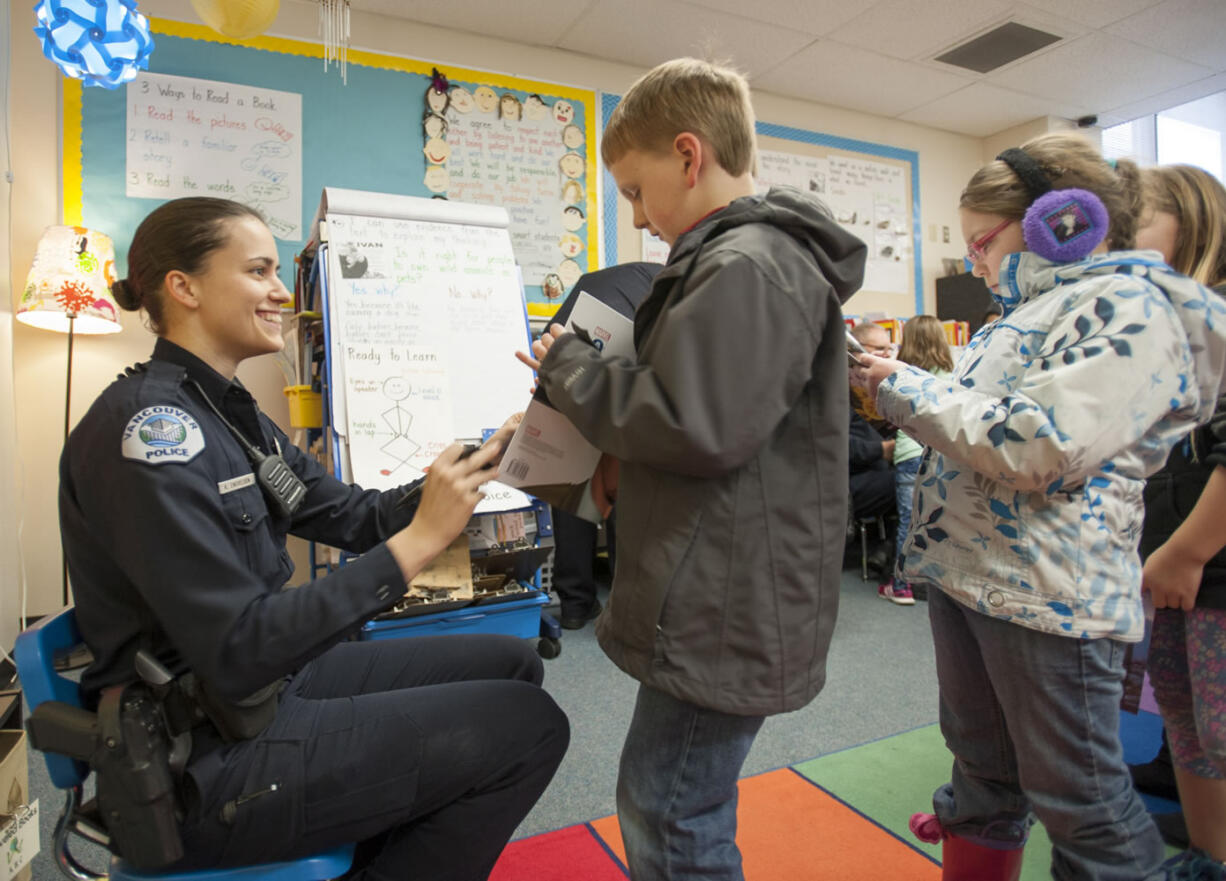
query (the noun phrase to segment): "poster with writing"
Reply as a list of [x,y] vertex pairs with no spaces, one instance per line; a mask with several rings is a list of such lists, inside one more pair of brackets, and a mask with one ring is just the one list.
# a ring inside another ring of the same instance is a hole
[[455,201],[501,206],[509,213],[512,250],[522,269],[530,310],[535,314],[552,314],[589,264],[588,134],[582,102],[506,88],[496,89],[486,84],[448,80],[445,73],[437,71],[426,91],[422,128],[423,150],[427,163],[423,181],[428,189]]
[[195,78],[144,72],[127,86],[126,193],[128,197],[164,200],[187,196],[212,196],[232,199],[254,207],[264,215],[272,232],[280,239],[294,241],[302,238],[302,102],[300,94]]
[[[333,288],[329,307],[344,378],[349,457],[354,481],[365,488],[391,489],[417,477],[448,446],[458,440],[479,442],[485,430],[496,429],[519,407],[532,384],[532,371],[513,357],[529,343],[524,304],[507,229],[394,218],[327,215]],[[520,492],[491,483],[479,511],[526,507],[530,501]]]
[[899,293],[911,293],[913,288],[912,222],[907,199],[908,188],[904,168],[900,165],[835,154],[821,157],[763,150],[759,152],[758,184],[762,190],[774,185],[788,185],[814,195],[829,207],[837,222],[869,245],[863,289]]

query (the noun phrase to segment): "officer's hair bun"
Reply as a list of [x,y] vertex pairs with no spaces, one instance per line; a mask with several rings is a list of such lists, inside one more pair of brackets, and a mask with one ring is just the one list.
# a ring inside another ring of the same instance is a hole
[[129,280],[121,279],[113,283],[110,288],[113,297],[121,308],[128,311],[138,311],[142,304],[142,297]]

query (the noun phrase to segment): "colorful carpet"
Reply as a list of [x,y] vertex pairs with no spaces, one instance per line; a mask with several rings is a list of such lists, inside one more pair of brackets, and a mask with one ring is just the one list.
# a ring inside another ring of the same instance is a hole
[[[797,765],[742,779],[739,784],[738,837],[747,881],[795,881],[813,879],[840,881],[880,881],[884,879],[939,881],[939,847],[919,843],[906,828],[911,813],[929,807],[932,790],[948,779],[951,759],[936,725],[932,725],[827,755]],[[510,843],[491,876],[491,881],[621,881],[627,878],[624,849],[615,815]],[[1133,763],[1147,761],[1157,749],[1161,721],[1150,712],[1121,716],[1126,759]],[[1050,843],[1040,825],[1035,826],[1026,853],[1021,881],[1050,879]]]

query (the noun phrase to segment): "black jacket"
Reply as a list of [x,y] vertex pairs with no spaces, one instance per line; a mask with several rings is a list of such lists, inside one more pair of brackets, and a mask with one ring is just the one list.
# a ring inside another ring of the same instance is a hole
[[[161,338],[150,361],[129,371],[104,391],[69,437],[60,462],[60,521],[80,629],[95,658],[81,679],[87,702],[104,687],[134,679],[133,658],[141,647],[149,650],[177,675],[190,668],[222,697],[237,701],[291,672],[357,630],[369,618],[393,605],[404,595],[403,575],[382,541],[409,523],[415,506],[395,507],[400,491],[365,491],[333,479],[316,460],[301,451],[261,412],[240,382],[227,380],[183,348]],[[201,389],[244,435],[267,454],[278,450],[309,491],[292,520],[270,512],[242,447],[200,397]],[[361,558],[295,590],[282,590],[294,570],[284,544],[287,533],[365,554]]]
[[[1163,469],[1149,478],[1144,491],[1145,516],[1139,549],[1142,559],[1146,558],[1170,537],[1193,510],[1215,467],[1226,464],[1226,396],[1220,397],[1210,422],[1193,431],[1185,440],[1173,448]],[[1205,565],[1200,589],[1195,600],[1198,608],[1226,609],[1226,548]],[[1220,294],[1226,294],[1226,284],[1214,288]]]

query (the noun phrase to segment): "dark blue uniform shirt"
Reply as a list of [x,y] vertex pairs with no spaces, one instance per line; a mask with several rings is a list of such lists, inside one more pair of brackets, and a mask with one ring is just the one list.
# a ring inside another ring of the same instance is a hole
[[[411,521],[413,507],[394,508],[401,491],[365,491],[332,478],[320,463],[291,444],[237,380],[228,380],[183,348],[159,338],[151,360],[128,371],[104,391],[69,437],[60,463],[60,521],[80,628],[96,659],[81,678],[86,698],[91,704],[102,687],[134,679],[133,664],[137,649],[147,648],[176,674],[190,668],[222,697],[238,700],[291,672],[357,630],[369,618],[395,604],[404,594],[404,579],[383,541]],[[248,440],[266,453],[279,452],[309,490],[292,520],[270,512],[243,448],[201,398],[201,389]],[[288,533],[365,555],[322,578],[294,589],[283,589],[294,569],[284,545]]]

